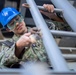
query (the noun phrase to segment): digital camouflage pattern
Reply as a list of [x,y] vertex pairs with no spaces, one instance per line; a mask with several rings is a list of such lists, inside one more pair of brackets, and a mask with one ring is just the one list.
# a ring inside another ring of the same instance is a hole
[[[42,40],[43,39],[39,38],[41,37],[36,35],[38,39],[36,43],[35,44],[31,44],[30,47],[25,47],[25,51],[23,56],[22,59],[18,59],[15,55],[15,44],[17,40],[18,40],[20,36],[17,36],[15,34],[11,40],[8,40],[15,43],[10,47],[12,48],[10,48],[4,44],[3,43],[2,48],[0,54],[0,68],[6,68],[8,64],[12,64],[16,62],[25,61],[23,62],[30,61],[38,61],[47,62],[49,65],[48,57],[45,50],[43,45]],[[49,29],[60,30],[66,30],[66,28],[68,32],[69,30],[70,29],[71,31],[70,27],[66,24],[58,22],[53,21],[55,22],[50,21],[52,22],[47,22]],[[28,28],[28,32],[29,30],[31,28]]]
[[38,39],[36,43],[35,44],[31,44],[30,47],[25,47],[25,51],[23,56],[22,59],[19,59],[15,56],[15,42],[19,39],[19,36],[14,35],[12,39],[9,41],[13,42],[14,42],[14,43],[11,47],[10,49],[8,46],[7,46],[3,44],[0,54],[0,67],[3,68],[10,64],[12,65],[14,63],[22,61],[26,62],[27,61],[37,61],[48,62],[48,58],[47,57],[46,52],[43,45],[42,40],[39,35],[36,35],[37,40]]
[[71,27],[66,23],[62,22],[52,21],[52,19],[49,23],[49,21],[46,21],[47,24],[49,29],[52,30],[52,29],[55,30],[59,30],[68,31],[72,31]]

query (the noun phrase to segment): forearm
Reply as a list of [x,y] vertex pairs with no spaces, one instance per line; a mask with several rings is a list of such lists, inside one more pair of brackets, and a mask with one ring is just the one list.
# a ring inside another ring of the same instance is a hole
[[15,53],[17,57],[18,57],[24,48],[29,46],[31,42],[30,43],[30,38],[28,37],[32,34],[30,33],[26,33],[24,34],[16,41],[15,46]]
[[19,56],[25,47],[23,46],[18,45],[18,43],[16,41],[15,48],[15,54],[18,58]]

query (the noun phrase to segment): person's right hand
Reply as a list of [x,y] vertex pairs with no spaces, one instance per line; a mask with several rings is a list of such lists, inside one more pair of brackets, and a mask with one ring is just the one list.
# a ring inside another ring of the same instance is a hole
[[29,46],[31,44],[36,43],[36,40],[34,36],[33,37],[33,33],[32,35],[29,31],[29,33],[26,33],[20,37],[20,38],[16,43],[16,47],[20,49],[24,49],[22,48]]
[[17,48],[23,48],[29,45],[30,45],[31,41],[29,35],[30,37],[31,33],[24,33],[26,34],[22,35],[16,43]]
[[18,58],[24,48],[30,45],[31,41],[30,37],[28,37],[32,34],[30,33],[24,33],[26,34],[22,35],[16,43],[15,46],[15,54]]

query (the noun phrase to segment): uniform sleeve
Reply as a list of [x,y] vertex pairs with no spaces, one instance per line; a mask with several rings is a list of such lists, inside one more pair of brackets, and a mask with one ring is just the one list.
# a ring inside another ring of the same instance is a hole
[[16,63],[14,62],[18,62],[18,59],[15,55],[15,43],[10,47],[9,47],[3,44],[1,49],[0,56],[0,65],[7,66],[5,65]]

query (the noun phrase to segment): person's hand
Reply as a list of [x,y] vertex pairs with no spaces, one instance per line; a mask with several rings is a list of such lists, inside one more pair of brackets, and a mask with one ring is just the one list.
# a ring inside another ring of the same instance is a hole
[[29,4],[25,3],[23,3],[22,6],[26,8],[29,8],[30,7]]
[[15,54],[18,58],[20,54],[25,47],[29,47],[30,45],[31,44],[36,43],[36,39],[34,38],[30,32],[28,33],[26,33],[20,37],[18,41],[16,42],[15,53]]
[[30,29],[31,34],[37,34],[41,37],[42,36],[41,29],[36,28],[38,27],[34,27]]
[[[51,4],[43,4],[43,7],[47,10],[49,11],[47,12],[53,12],[54,10],[54,6]],[[23,3],[22,6],[26,8],[27,8],[31,7],[26,3]]]
[[22,35],[16,43],[15,46],[15,54],[18,58],[24,48],[30,45],[31,41],[30,37],[28,37],[32,34],[30,33],[24,33],[26,34]]
[[28,46],[33,43],[36,43],[36,39],[34,38],[30,32],[28,33],[26,33],[20,37],[20,39],[16,42],[16,46],[20,49],[24,49],[23,48]]
[[43,4],[43,7],[47,10],[49,11],[47,12],[53,12],[54,10],[54,6],[51,4]]
[[30,45],[31,41],[29,37],[31,34],[32,33],[24,33],[26,34],[22,35],[16,43],[16,46],[19,48],[23,48],[29,45]]
[[38,34],[40,31],[41,30],[36,27],[34,27],[30,29],[31,34]]

